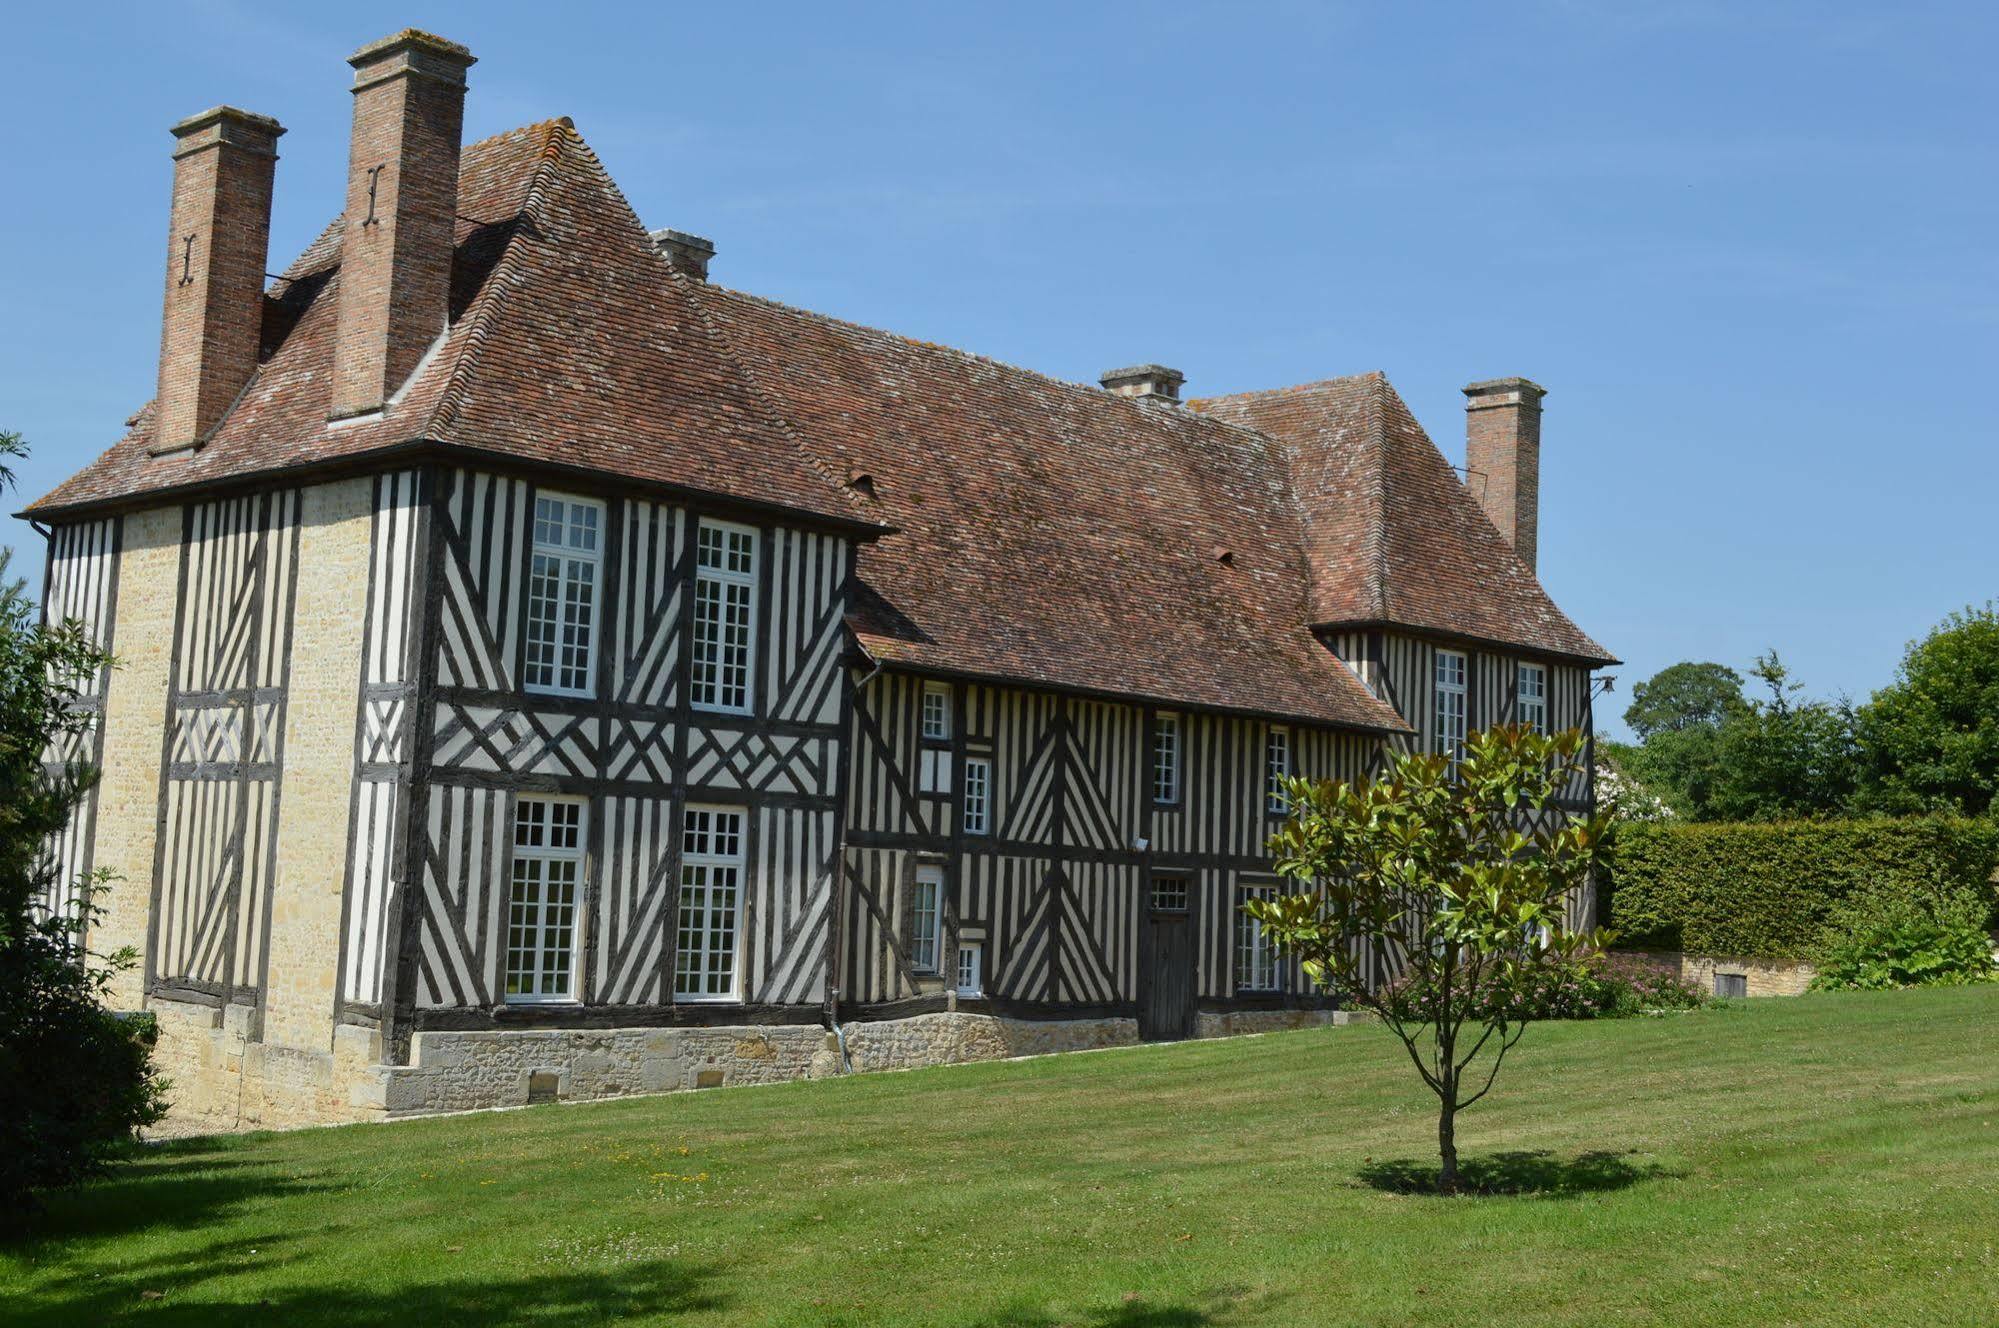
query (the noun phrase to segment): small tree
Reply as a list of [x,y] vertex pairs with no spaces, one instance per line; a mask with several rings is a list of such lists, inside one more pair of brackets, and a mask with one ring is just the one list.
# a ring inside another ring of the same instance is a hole
[[1533,994],[1551,975],[1606,939],[1567,925],[1567,901],[1586,886],[1609,824],[1606,814],[1576,818],[1550,806],[1581,768],[1584,740],[1578,731],[1548,737],[1518,726],[1500,726],[1470,736],[1460,758],[1399,754],[1381,777],[1367,782],[1290,781],[1293,816],[1271,841],[1279,872],[1305,889],[1244,905],[1279,945],[1300,956],[1308,976],[1348,1004],[1375,1012],[1401,1040],[1422,1080],[1439,1099],[1440,1188],[1448,1193],[1458,1186],[1455,1116],[1490,1093],[1504,1059],[1534,1016]]
[[[83,765],[45,766],[46,755],[88,727],[88,715],[76,706],[80,683],[95,676],[107,661],[75,623],[37,625],[31,607],[7,574],[8,550],[0,547],[0,1223],[25,1216],[37,1191],[72,1184],[102,1167],[115,1147],[161,1115],[163,1085],[151,1075],[151,1026],[116,1016],[103,1005],[111,975],[132,962],[129,952],[97,957],[85,949],[85,925],[97,913],[91,898],[103,880],[77,881],[78,900],[68,911],[48,912],[53,867],[46,846],[96,775]],[[0,432],[0,457],[21,455],[18,437]],[[0,492],[11,476],[0,463]]]

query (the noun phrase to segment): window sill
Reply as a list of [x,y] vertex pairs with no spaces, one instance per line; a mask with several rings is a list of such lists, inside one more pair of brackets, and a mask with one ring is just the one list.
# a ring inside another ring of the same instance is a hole
[[584,1003],[575,996],[529,995],[508,994],[503,999],[502,1005],[507,1008],[562,1006],[580,1006]]
[[743,997],[735,995],[715,995],[705,996],[676,994],[671,998],[674,1005],[741,1005],[745,1003]]

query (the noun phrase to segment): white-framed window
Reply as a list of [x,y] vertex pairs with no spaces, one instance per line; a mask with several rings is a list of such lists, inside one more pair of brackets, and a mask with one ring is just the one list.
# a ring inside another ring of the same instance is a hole
[[1163,805],[1177,804],[1180,800],[1181,776],[1180,716],[1161,712],[1154,717],[1152,755],[1152,781],[1154,802]]
[[739,1000],[738,957],[745,853],[746,813],[742,808],[691,805],[685,808],[675,970],[675,996],[680,1002]]
[[991,775],[992,763],[989,757],[968,757],[964,761],[963,804],[963,832],[969,835],[988,835],[991,831]]
[[1538,664],[1520,663],[1517,669],[1516,694],[1516,722],[1542,734],[1547,733],[1547,669]]
[[948,741],[952,735],[952,691],[948,683],[925,682],[922,693],[921,734],[925,741]]
[[754,528],[704,519],[697,529],[697,559],[693,630],[692,703],[697,709],[749,714],[753,701],[752,663],[757,564],[758,533]]
[[1290,730],[1282,726],[1272,726],[1268,732],[1266,746],[1266,813],[1275,816],[1289,815],[1289,801],[1286,791],[1286,782],[1291,774]]
[[917,972],[932,973],[940,971],[940,914],[943,885],[943,869],[935,866],[919,866],[912,892],[909,931],[909,953],[911,965]]
[[955,992],[962,997],[979,997],[983,996],[982,981],[982,943],[978,941],[962,941],[957,947],[955,970]]
[[575,984],[578,915],[584,848],[585,804],[577,798],[521,797],[515,803],[505,976],[505,1000],[515,1003],[572,1001],[577,999]]
[[554,494],[536,495],[528,587],[526,651],[522,684],[529,691],[586,696],[593,691],[593,668],[604,509],[600,502]]
[[1187,912],[1189,907],[1189,884],[1187,876],[1176,874],[1161,874],[1153,876],[1151,884],[1151,908],[1156,911],[1169,912]]
[[1241,905],[1253,899],[1273,899],[1277,893],[1273,885],[1239,887],[1235,917],[1236,965],[1236,988],[1242,991],[1275,991],[1278,987],[1278,954],[1276,944],[1266,933],[1262,923],[1243,911]]
[[1435,653],[1434,720],[1436,752],[1454,759],[1461,754],[1466,737],[1467,693],[1467,659],[1462,652],[1439,650]]

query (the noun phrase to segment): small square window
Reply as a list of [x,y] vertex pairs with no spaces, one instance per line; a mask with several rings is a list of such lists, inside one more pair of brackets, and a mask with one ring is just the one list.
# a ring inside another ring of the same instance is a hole
[[925,683],[922,696],[921,733],[925,741],[947,741],[952,737],[951,690],[947,683]]
[[1151,906],[1156,912],[1187,912],[1189,905],[1189,887],[1187,877],[1178,875],[1161,875],[1153,877],[1151,893]]

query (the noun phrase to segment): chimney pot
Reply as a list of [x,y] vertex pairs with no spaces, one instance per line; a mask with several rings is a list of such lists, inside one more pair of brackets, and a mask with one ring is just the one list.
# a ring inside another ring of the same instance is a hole
[[361,48],[352,55],[354,108],[340,275],[340,299],[332,397],[332,418],[339,419],[379,410],[406,381],[448,323],[466,70],[475,60],[467,48],[428,33],[407,29]]
[[694,280],[706,281],[710,262],[716,251],[713,242],[706,238],[670,228],[649,231],[650,237],[657,252],[663,256],[671,267]]
[[1527,378],[1510,377],[1471,383],[1461,390],[1467,398],[1467,479],[1496,530],[1507,539],[1529,571],[1535,570],[1538,550],[1538,502],[1541,402],[1547,391]]
[[1101,386],[1114,394],[1166,404],[1179,404],[1181,388],[1186,377],[1177,370],[1158,364],[1145,364],[1107,371],[1099,379]]
[[229,106],[217,106],[174,124],[174,167],[155,427],[150,449],[155,455],[198,446],[220,422],[256,370],[261,344],[263,300],[277,140],[285,131],[276,120]]

